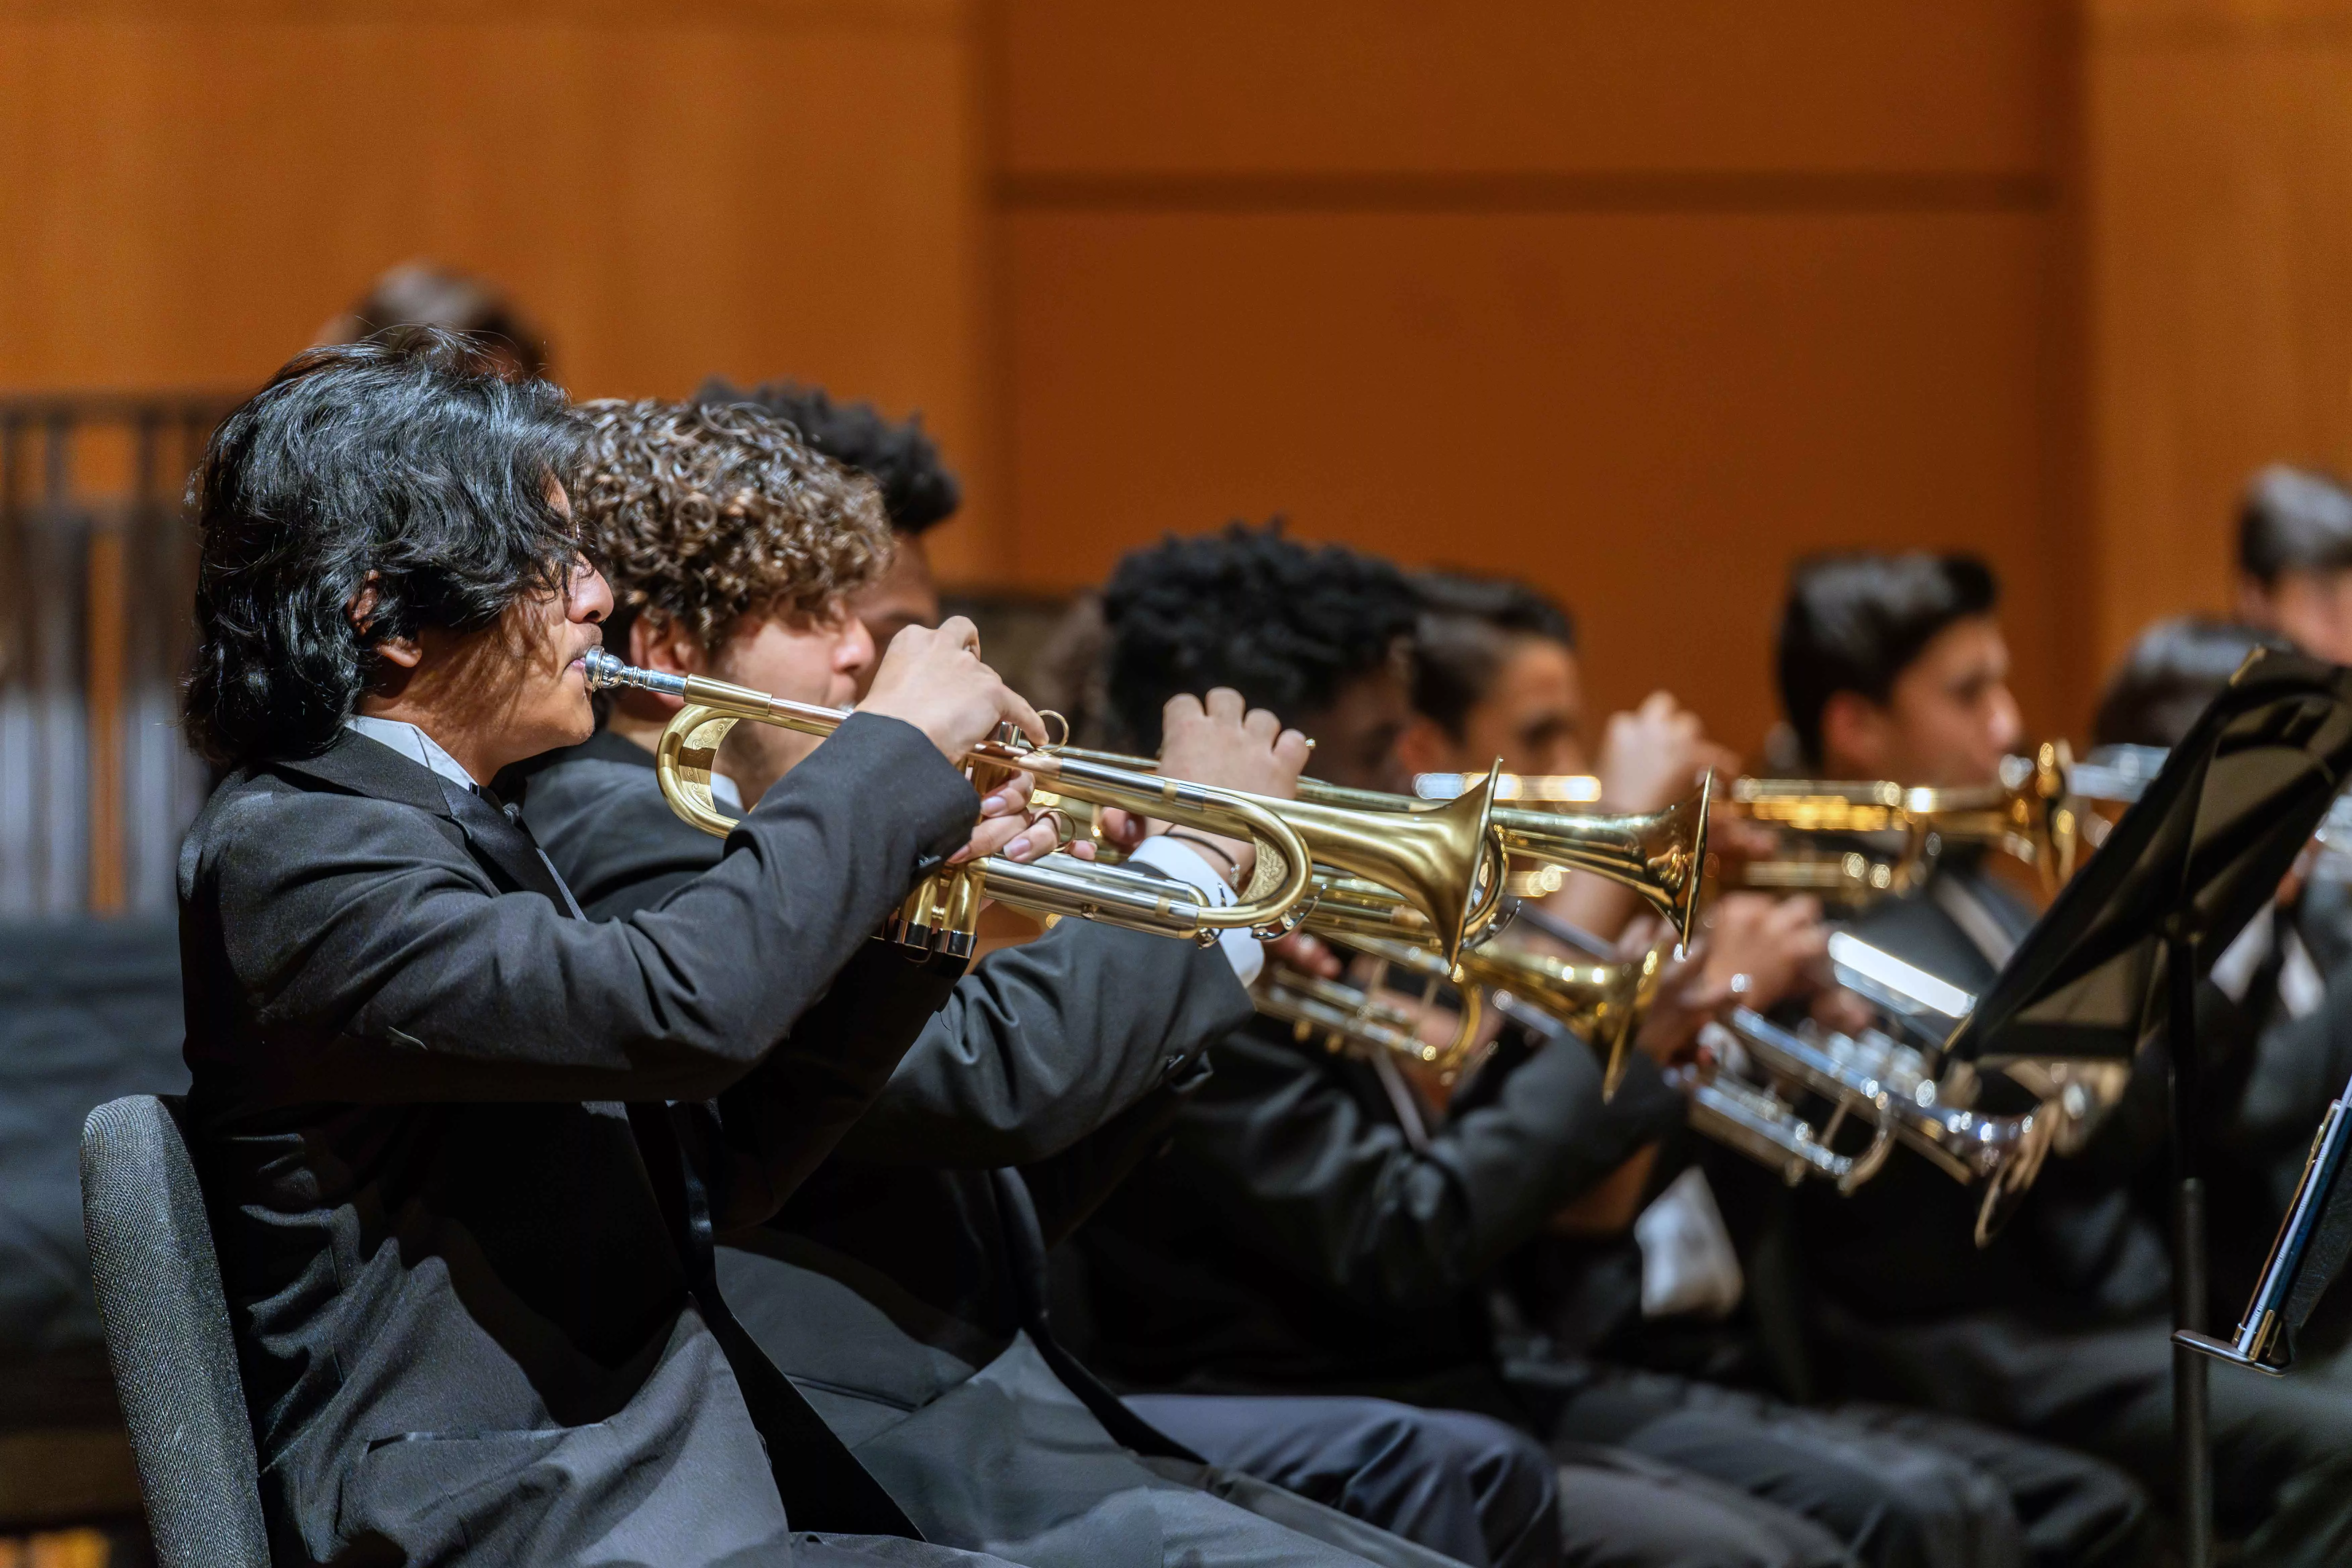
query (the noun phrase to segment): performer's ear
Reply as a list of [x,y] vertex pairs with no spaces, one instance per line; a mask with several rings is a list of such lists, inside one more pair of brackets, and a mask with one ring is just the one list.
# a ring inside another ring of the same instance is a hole
[[[369,638],[378,600],[377,584],[378,574],[371,570],[359,590],[347,604],[345,614],[357,633],[364,639]],[[373,651],[386,662],[403,668],[413,669],[422,661],[422,647],[415,639],[407,637],[373,639]]]

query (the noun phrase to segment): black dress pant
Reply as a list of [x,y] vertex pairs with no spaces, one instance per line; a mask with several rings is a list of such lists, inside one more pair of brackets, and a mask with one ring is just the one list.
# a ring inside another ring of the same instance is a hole
[[1558,1489],[1553,1467],[1541,1446],[1516,1428],[1489,1417],[1454,1411],[1423,1409],[1380,1399],[1340,1396],[1233,1396],[1170,1394],[1129,1395],[1124,1402],[1145,1420],[1215,1465],[1265,1480],[1477,1568],[1546,1568],[1559,1561]]
[[[1827,1360],[1853,1393],[1918,1405],[2010,1428],[2102,1457],[2131,1473],[2162,1502],[2173,1499],[2169,1322],[2157,1319],[2103,1328],[2062,1331],[2011,1314],[1971,1315],[1893,1328],[1860,1325],[1840,1314],[1824,1314]],[[2223,1537],[2243,1541],[2242,1561],[2279,1568],[2352,1563],[2352,1388],[2315,1373],[2276,1379],[2220,1365],[2209,1374],[2217,1523]]]
[[1510,1362],[1506,1373],[1536,1408],[1557,1446],[1606,1445],[1711,1479],[1816,1523],[1872,1568],[1988,1568],[2013,1564],[2120,1568],[2145,1561],[2152,1542],[2146,1498],[2128,1477],[2088,1456],[1945,1415],[1867,1405],[1817,1410],[1669,1374],[1589,1363],[1521,1358]]
[[1565,1563],[1571,1568],[1854,1568],[1856,1559],[1819,1526],[1729,1486],[1642,1456],[1599,1447],[1546,1447],[1494,1417],[1350,1396],[1140,1394],[1127,1401],[1139,1414],[1214,1464],[1276,1483],[1473,1564],[1526,1568]]

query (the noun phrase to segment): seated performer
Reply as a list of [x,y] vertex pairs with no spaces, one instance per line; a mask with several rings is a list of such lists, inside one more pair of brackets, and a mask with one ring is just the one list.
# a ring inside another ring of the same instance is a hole
[[[1699,1165],[1675,1178],[1644,1214],[1637,1233],[1658,1240],[1637,1247],[1591,1237],[1588,1231],[1535,1237],[1502,1266],[1506,1353],[1553,1357],[1598,1349],[1663,1366],[1737,1367],[1726,1352],[1749,1337],[1753,1325],[1706,1326],[1739,1303],[1743,1274]],[[1500,746],[1507,769],[1535,763],[1580,772],[1581,758],[1563,748],[1545,756],[1525,738],[1540,733],[1580,734],[1587,729],[1574,682],[1553,681],[1554,697],[1541,708],[1528,700],[1529,668],[1575,668],[1569,615],[1522,584],[1427,575],[1416,581],[1424,601],[1414,649],[1417,718],[1402,746],[1426,770],[1457,772]],[[2048,1564],[2126,1562],[2147,1542],[2147,1502],[2136,1482],[2097,1459],[1938,1413],[1879,1406],[1840,1409],[1828,1440],[1851,1444],[1853,1431],[1888,1432],[1959,1456],[2002,1484],[2021,1531],[2022,1561]],[[1744,1448],[1748,1465],[1777,1465],[1781,1444],[1816,1438],[1821,1418],[1813,1413],[1738,1397],[1677,1378],[1612,1373],[1608,1386],[1621,1421],[1683,1422],[1691,1439],[1712,1424],[1726,1455]],[[1705,1164],[1728,1167],[1733,1184],[1751,1187],[1758,1173],[1743,1158],[1707,1143],[1697,1148]],[[1773,918],[1811,926],[1818,916],[1811,900],[1781,900]],[[1727,894],[1713,904],[1719,920],[1754,907],[1756,894]],[[1763,1357],[1743,1381],[1769,1383],[1769,1357]],[[1641,744],[1612,723],[1608,747]],[[1669,755],[1684,755],[1672,734],[1659,738]],[[1665,1318],[1645,1336],[1641,1318]],[[1714,1475],[1741,1474],[1702,1463]],[[1465,622],[1492,616],[1485,630]]]
[[[1969,1465],[1887,1433],[1777,1411],[1758,1419],[1759,1403],[1694,1392],[1664,1413],[1588,1363],[1505,1364],[1493,1342],[1485,1294],[1497,1265],[1643,1149],[1681,1124],[1685,1106],[1647,1055],[1637,1055],[1613,1102],[1603,1102],[1595,1056],[1570,1036],[1540,1047],[1511,1041],[1443,1108],[1425,1099],[1384,1057],[1358,1061],[1263,1020],[1218,1044],[1213,1075],[1178,1113],[1167,1152],[1143,1165],[1078,1233],[1071,1289],[1089,1302],[1099,1362],[1123,1380],[1150,1389],[1348,1389],[1488,1412],[1538,1431],[1563,1461],[1563,1519],[1572,1562],[1983,1562],[1974,1546],[2011,1529],[2000,1490]],[[1129,555],[1106,590],[1111,705],[1132,746],[1152,744],[1164,693],[1192,681],[1229,682],[1314,734],[1317,775],[1350,786],[1395,783],[1394,738],[1410,725],[1408,640],[1418,607],[1408,582],[1386,563],[1240,527]],[[1705,1016],[1743,973],[1759,1000],[1795,982],[1786,947],[1733,921],[1664,1013]],[[1248,1447],[1251,1433],[1185,1425],[1154,1395],[1132,1403],[1213,1460]],[[1745,1442],[1772,1446],[1772,1458],[1727,1482],[1700,1471]],[[1671,1037],[1644,1033],[1644,1050],[1674,1050]]]
[[[1507,773],[1599,775],[1598,811],[1647,815],[1689,796],[1707,771],[1736,772],[1737,757],[1706,738],[1698,718],[1664,691],[1653,692],[1635,710],[1615,713],[1597,731],[1587,723],[1574,619],[1564,608],[1522,583],[1451,573],[1427,573],[1414,580],[1423,606],[1416,630],[1412,681],[1412,717],[1398,739],[1398,756],[1410,773],[1482,771],[1500,756]],[[1574,875],[1543,905],[1550,913],[1602,938],[1614,938],[1638,911],[1637,895],[1620,884],[1591,875]]]
[[[2275,908],[2259,915],[2211,966],[2213,1016],[2205,1026],[2251,1047],[2231,1053],[2221,1079],[2231,1113],[2210,1131],[2202,1168],[2207,1189],[2210,1323],[2234,1325],[2253,1286],[2301,1176],[2315,1130],[2352,1073],[2352,896],[2339,841],[2315,850],[2282,887]],[[2251,628],[2192,616],[2158,622],[2141,634],[2102,694],[2094,722],[2094,744],[2169,747],[2179,742],[2250,655],[2272,640]],[[2352,1325],[2352,1300],[2332,1291],[2297,1339],[2298,1361],[2312,1361],[2340,1347]],[[2159,1137],[2165,1099],[2152,1092],[2142,1110]]]
[[2239,525],[2239,618],[2251,626],[2281,638],[2319,658],[2338,663],[2352,662],[2352,493],[2332,476],[2278,464],[2262,471],[2251,481],[2242,502]]
[[1016,788],[986,813],[950,760],[1007,719],[1041,734],[1036,717],[972,654],[969,622],[909,636],[892,653],[866,706],[737,830],[735,853],[657,910],[614,923],[585,921],[525,829],[481,785],[505,766],[585,737],[593,723],[582,662],[612,601],[578,551],[566,491],[580,437],[554,388],[493,374],[463,340],[430,331],[304,353],[219,426],[197,477],[199,649],[185,709],[191,736],[229,774],[191,831],[180,864],[191,1126],[253,1421],[272,1552],[283,1563],[761,1564],[972,1560],[945,1547],[793,1537],[782,1498],[841,1506],[845,1457],[796,1399],[756,1401],[720,1348],[703,1234],[772,1213],[885,1084],[924,1011],[859,1004],[950,984],[868,938],[916,880],[961,847],[990,851],[1027,825]]
[[[2090,1452],[2121,1465],[2164,1502],[2171,1487],[2169,1268],[2162,1230],[2135,1203],[2130,1183],[2138,1172],[2163,1169],[2161,1045],[2143,1053],[2123,1102],[2078,1157],[2051,1159],[2021,1208],[1985,1250],[1969,1244],[1980,1195],[1898,1148],[1877,1176],[1848,1198],[1814,1190],[1795,1193],[1793,1237],[1811,1302],[1821,1386],[1850,1397],[1895,1399],[1968,1415]],[[1990,784],[2021,736],[1990,570],[1970,556],[1856,554],[1814,558],[1795,569],[1781,623],[1778,666],[1786,715],[1820,776],[1958,786]],[[2339,1561],[2352,1520],[2352,1397],[2325,1385],[2221,1373],[2211,1379],[2217,1514],[2224,1535],[2243,1538],[2246,1561],[2284,1564]],[[2031,924],[2033,911],[1981,856],[1948,848],[1920,889],[1872,908],[1854,923],[1859,935],[1972,993],[1981,993]],[[2032,1108],[2014,1084],[1989,1075],[1981,1107],[1991,1113]],[[2211,1135],[2235,1109],[2217,1091],[2208,1108]],[[2217,1059],[2208,1082],[2243,1080]],[[2221,1052],[2234,1032],[2216,1027],[2205,1043]]]
[[[1213,948],[1070,918],[1036,942],[992,955],[956,985],[878,1101],[803,1190],[760,1231],[726,1237],[719,1276],[740,1321],[929,1539],[986,1548],[1021,1563],[1351,1561],[1327,1541],[1384,1562],[1428,1563],[1432,1554],[1245,1477],[1214,1474],[1122,1408],[1058,1345],[1044,1313],[1043,1251],[1155,1142],[1210,1042],[1249,1014],[1240,975],[1258,963],[1257,945],[1239,932]],[[888,545],[872,487],[804,448],[792,431],[748,405],[589,405],[590,454],[576,495],[590,544],[610,564],[621,605],[607,629],[635,663],[721,678],[810,702],[840,703],[865,672],[872,644],[845,602],[879,575]],[[1328,1401],[1309,1411],[1260,1402],[1259,1422],[1285,1429],[1324,1467],[1305,1477],[1335,1502],[1473,1563],[1556,1561],[1557,1525],[1544,1457],[1508,1428],[1468,1416],[1447,1422],[1367,1401]],[[718,860],[722,844],[675,817],[657,789],[650,746],[676,704],[632,691],[614,701],[605,731],[531,775],[525,809],[555,861],[583,889],[591,916],[615,917],[659,905],[676,881]],[[1286,795],[1304,755],[1304,741],[1223,692],[1174,703],[1164,765],[1186,779]],[[1152,836],[1134,859],[1228,899],[1227,861],[1247,872],[1251,846],[1186,829]],[[745,724],[719,755],[744,803],[760,801],[807,748],[791,732]],[[1043,828],[1007,850],[1017,858],[1052,847]]]

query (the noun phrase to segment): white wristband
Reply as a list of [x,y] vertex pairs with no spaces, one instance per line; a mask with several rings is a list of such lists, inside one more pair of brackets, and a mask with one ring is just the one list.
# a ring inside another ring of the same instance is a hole
[[[1223,909],[1238,902],[1238,897],[1204,855],[1181,840],[1163,834],[1150,838],[1128,858],[1131,862],[1144,864],[1198,889],[1211,905]],[[1229,930],[1219,933],[1218,944],[1243,986],[1253,984],[1263,969],[1264,958],[1259,943],[1244,930]]]

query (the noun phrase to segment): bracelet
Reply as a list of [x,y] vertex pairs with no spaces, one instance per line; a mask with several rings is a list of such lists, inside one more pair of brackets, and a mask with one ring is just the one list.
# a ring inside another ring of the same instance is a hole
[[1225,879],[1229,884],[1237,879],[1239,871],[1238,862],[1221,847],[1202,837],[1178,828],[1170,828],[1164,836],[1183,842],[1215,857],[1226,866]]

